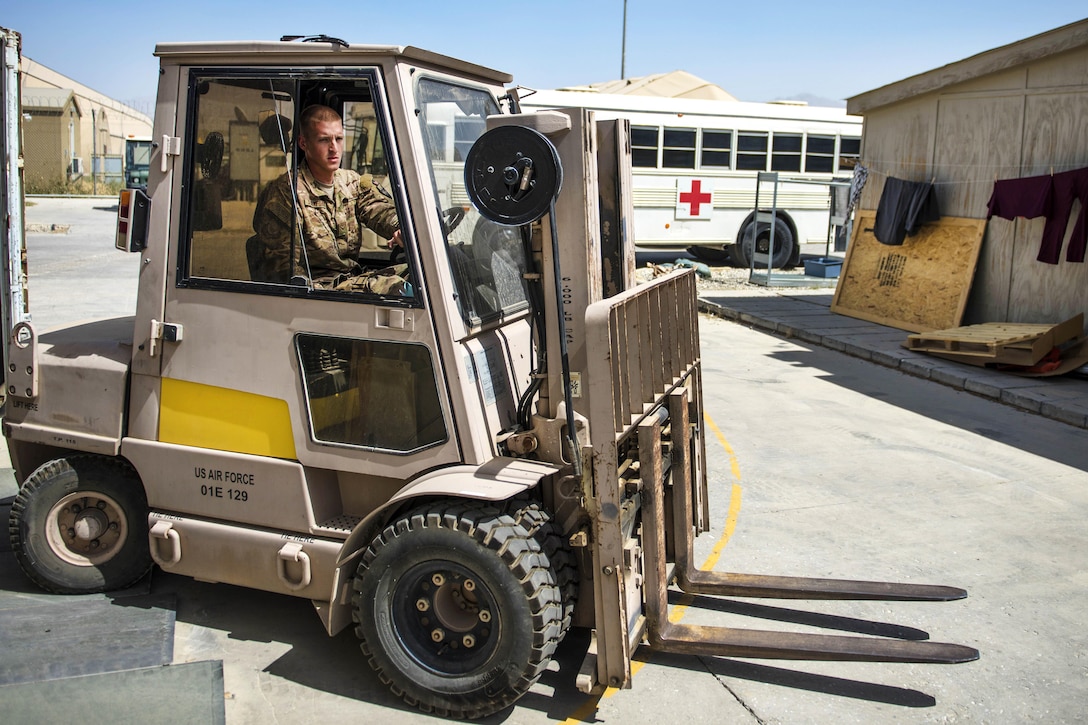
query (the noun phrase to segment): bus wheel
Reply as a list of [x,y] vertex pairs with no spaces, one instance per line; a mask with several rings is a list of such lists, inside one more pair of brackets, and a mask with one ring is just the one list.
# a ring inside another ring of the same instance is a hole
[[562,634],[562,603],[555,572],[539,542],[517,519],[486,504],[447,501],[420,508],[393,522],[378,535],[363,554],[354,582],[353,613],[363,650],[383,682],[410,704],[437,715],[474,719],[490,715],[511,705],[534,684],[548,665]]
[[686,252],[696,259],[707,264],[717,266],[725,266],[731,264],[731,258],[726,249],[719,247],[692,246],[687,248]]
[[[736,261],[743,266],[751,267],[753,252],[764,255],[768,254],[770,246],[770,225],[766,223],[757,223],[750,220],[740,237],[740,243],[733,246],[733,255]],[[797,249],[796,242],[788,224],[778,217],[775,221],[775,250],[772,260],[772,268],[779,269],[794,266]],[[766,261],[757,260],[756,267],[765,267]]]

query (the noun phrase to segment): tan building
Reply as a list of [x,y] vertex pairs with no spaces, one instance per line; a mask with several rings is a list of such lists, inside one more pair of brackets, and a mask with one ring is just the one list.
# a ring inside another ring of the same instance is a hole
[[[861,202],[861,209],[876,209],[888,176],[910,181],[934,181],[942,216],[985,219],[995,181],[1073,172],[1088,167],[1088,23],[1086,19],[847,99],[847,112],[865,117],[861,161],[871,172]],[[1067,261],[1066,252],[1079,211],[1087,200],[1074,202],[1065,231],[1060,262],[1054,264],[1037,261],[1046,218],[994,219],[988,222],[963,324],[986,322],[1057,322],[1088,311],[1088,263]]]
[[149,116],[23,56],[21,60],[20,77],[23,114],[25,173],[28,189],[76,180],[96,171],[100,179],[120,180],[122,158],[126,138],[130,136],[150,136],[153,122]]
[[82,144],[82,109],[71,89],[32,88],[23,90],[21,102],[23,116],[24,178],[29,188],[48,188],[85,174],[84,158],[79,155]]

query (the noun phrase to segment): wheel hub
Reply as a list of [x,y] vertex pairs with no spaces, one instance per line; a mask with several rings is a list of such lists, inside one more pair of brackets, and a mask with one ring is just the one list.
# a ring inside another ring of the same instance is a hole
[[100,537],[109,527],[109,521],[105,514],[98,509],[85,509],[78,512],[72,527],[74,536],[81,541],[91,541]]
[[435,574],[432,578],[432,583],[436,583],[438,588],[434,592],[432,603],[433,612],[441,625],[455,633],[469,633],[480,624],[490,620],[490,613],[480,609],[475,594],[475,581],[469,578],[458,581],[456,579],[448,580],[441,574]]
[[402,639],[419,663],[446,674],[470,670],[486,660],[497,641],[496,622],[494,618],[494,601],[487,589],[471,572],[455,564],[432,562],[415,568],[402,579],[397,597],[401,604],[395,609],[394,618]]
[[53,552],[64,561],[79,566],[95,566],[109,560],[122,548],[127,532],[127,526],[121,507],[109,496],[79,492],[64,497],[54,505],[49,514],[46,537]]

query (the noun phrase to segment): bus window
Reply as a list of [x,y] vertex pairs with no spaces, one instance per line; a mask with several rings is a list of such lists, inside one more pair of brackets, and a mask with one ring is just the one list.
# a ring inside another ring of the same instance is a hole
[[656,168],[658,163],[658,137],[659,131],[658,127],[632,126],[631,131],[632,159],[632,165],[636,167],[643,167]]
[[830,173],[834,172],[835,150],[835,136],[828,136],[808,135],[807,140],[805,158],[805,171],[811,173]]
[[731,164],[732,138],[732,131],[710,130],[704,130],[702,138],[701,167],[713,167],[730,168]]
[[772,145],[772,157],[771,170],[781,172],[800,172],[801,166],[802,135],[798,134],[775,133]]
[[662,168],[695,168],[695,152],[696,130],[691,128],[671,128],[665,127],[664,134],[662,160]]
[[769,134],[764,132],[740,131],[738,135],[737,161],[736,166],[737,170],[760,171],[765,171],[767,167],[767,158]]
[[460,116],[454,118],[454,161],[464,161],[472,145],[486,130],[486,123],[484,119],[478,117]]
[[857,137],[841,137],[840,142],[839,165],[839,170],[852,170],[858,163],[860,156],[860,149],[861,139]]

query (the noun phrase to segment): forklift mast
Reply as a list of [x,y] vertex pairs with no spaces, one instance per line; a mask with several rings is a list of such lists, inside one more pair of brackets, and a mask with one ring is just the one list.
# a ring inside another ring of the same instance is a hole
[[26,284],[26,260],[23,183],[23,161],[21,135],[20,70],[21,37],[16,31],[0,28],[0,42],[2,42],[3,66],[0,78],[2,137],[3,163],[0,169],[0,206],[4,211],[3,225],[4,271],[0,278],[1,315],[0,332],[3,336],[3,345],[0,358],[6,370],[11,359],[8,350],[15,326],[29,318]]

